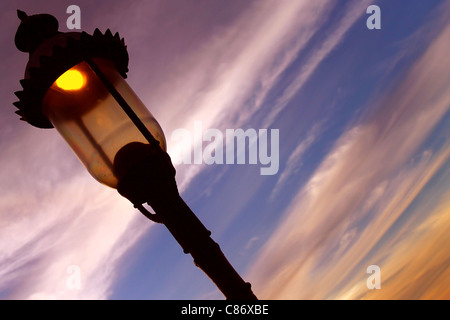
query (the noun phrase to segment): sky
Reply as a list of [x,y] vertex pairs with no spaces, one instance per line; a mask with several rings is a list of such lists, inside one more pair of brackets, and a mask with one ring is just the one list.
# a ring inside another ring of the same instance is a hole
[[[130,57],[127,81],[164,129],[169,155],[175,160],[195,150],[203,150],[204,156],[200,163],[176,161],[177,183],[182,197],[210,231],[233,266],[252,287],[257,298],[270,300],[329,299],[450,299],[450,143],[450,5],[447,1],[329,0],[247,0],[49,1],[15,0],[0,3],[1,100],[0,127],[0,299],[223,299],[223,295],[183,251],[163,225],[151,223],[113,189],[93,179],[55,129],[37,129],[18,119],[14,105],[28,57],[14,47],[14,36],[19,24],[17,8],[30,14],[49,13],[58,18],[60,31],[68,33],[66,7],[75,4],[81,8],[81,30],[92,34],[96,27],[105,32],[108,28],[124,37]],[[230,129],[256,130],[259,154],[256,162],[207,164],[206,150],[221,147],[201,133],[210,132],[225,134]],[[268,166],[261,154],[262,132],[267,132],[268,148],[277,169],[265,176],[260,169]],[[371,4],[380,7],[380,29],[367,28],[372,12],[365,12]],[[191,134],[191,142],[178,138],[180,130]],[[379,289],[368,286],[375,275],[379,284]],[[378,266],[379,273],[368,272],[369,266]]]

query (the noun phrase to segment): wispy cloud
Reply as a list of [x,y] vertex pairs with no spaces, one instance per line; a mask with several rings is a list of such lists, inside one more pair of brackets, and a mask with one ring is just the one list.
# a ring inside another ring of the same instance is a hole
[[294,149],[289,157],[286,162],[286,166],[281,173],[276,183],[270,196],[271,200],[275,199],[285,183],[289,180],[289,178],[295,175],[296,171],[298,171],[302,165],[302,159],[305,153],[313,144],[316,140],[320,134],[320,125],[316,124],[312,128],[307,134],[305,139]]
[[[417,152],[450,107],[450,92],[447,87],[450,82],[450,61],[447,53],[449,49],[450,25],[434,25],[442,31],[425,53],[413,66],[395,90],[379,101],[381,107],[367,120],[351,128],[337,141],[335,146],[293,201],[281,223],[263,249],[250,274],[256,290],[264,298],[285,298],[289,299],[345,297],[342,287],[348,285],[356,292],[352,285],[361,285],[350,280],[355,272],[364,272],[369,263],[367,255],[378,245],[384,245],[379,240],[390,235],[389,231],[431,179],[448,161],[450,155],[448,143],[435,154],[429,151],[424,152],[419,160],[411,162]],[[434,251],[421,251],[424,262]],[[388,247],[382,247],[389,253]],[[392,270],[385,270],[390,275]],[[352,294],[346,297],[356,297]]]
[[[320,64],[339,43],[351,27],[364,12],[367,1],[347,2],[345,13],[337,27],[332,29],[329,35],[313,49],[302,66],[275,105],[271,105],[269,114],[259,115],[258,112],[266,101],[270,91],[276,86],[281,77],[309,44],[311,39],[323,25],[337,4],[331,1],[298,1],[282,2],[274,5],[272,1],[258,2],[246,10],[232,26],[211,35],[211,40],[201,44],[196,52],[184,58],[181,67],[177,66],[177,72],[183,74],[183,78],[174,80],[172,85],[176,88],[176,93],[166,94],[164,90],[156,95],[161,97],[152,102],[171,112],[161,114],[169,139],[172,131],[178,128],[192,129],[194,121],[201,120],[204,128],[237,128],[251,124],[266,128],[270,127],[277,116],[313,74]],[[198,166],[182,167],[178,169],[178,178],[182,191],[203,170]],[[187,148],[181,142],[169,141],[169,154],[178,154]],[[185,114],[185,117],[172,118],[173,112]],[[192,142],[192,147],[203,142],[197,140]]]
[[[0,273],[4,298],[108,298],[121,255],[130,247],[150,225],[144,224],[135,225],[136,221],[131,205],[114,191],[99,185],[89,177],[67,148],[59,150],[63,144],[53,132],[35,132],[33,127],[21,131],[4,151],[7,156],[1,158],[3,175],[9,179],[10,189],[5,189],[0,200],[0,211],[2,223]],[[136,79],[131,71],[129,79],[137,90],[145,93],[142,98],[152,110],[154,105],[167,134],[178,128],[189,128],[195,120],[201,120],[204,127],[234,127],[250,120],[280,75],[296,57],[329,13],[331,1],[288,1],[275,4],[271,1],[257,1],[245,7],[231,24],[210,30],[204,26],[200,29],[206,36],[193,37],[196,41],[184,55],[169,53],[175,62],[169,67],[154,68],[153,61],[146,61],[151,72],[139,72]],[[98,22],[100,27],[107,21],[114,20],[116,25],[107,25],[127,36],[126,41],[132,51],[131,44],[143,44],[142,37],[147,34],[145,26],[130,26],[122,30],[122,22],[115,18],[123,5],[116,5]],[[182,192],[203,168],[199,165],[187,168],[177,168],[180,189]],[[69,290],[66,285],[70,265],[80,266],[82,290]],[[132,5],[125,10],[147,12],[136,17],[143,22],[150,21],[148,17],[165,8],[152,2],[144,11],[141,6]],[[155,43],[148,41],[138,52],[149,52]],[[33,175],[33,183],[25,182],[24,175]],[[173,34],[164,34],[165,38],[176,37],[176,29],[170,29]],[[146,87],[150,83],[164,83],[151,89]],[[169,152],[177,148],[177,144],[169,143]],[[179,28],[190,21],[180,18]],[[18,160],[24,149],[28,156]],[[95,16],[95,8],[91,7],[89,14]],[[256,96],[256,103],[246,103]],[[45,135],[45,148],[40,142]]]
[[272,123],[278,114],[282,111],[308,80],[320,64],[341,41],[348,31],[354,24],[364,13],[367,5],[370,1],[354,1],[347,3],[345,11],[346,13],[342,18],[338,24],[320,44],[312,50],[305,62],[301,66],[295,78],[284,90],[283,94],[278,98],[276,103],[271,110],[265,121],[265,125],[268,126]]
[[[0,261],[1,297],[9,299],[103,299],[109,296],[112,284],[116,277],[116,268],[122,254],[135,243],[139,237],[151,224],[136,224],[138,218],[130,204],[119,196],[115,190],[104,187],[89,177],[82,167],[57,135],[45,132],[38,134],[31,127],[15,136],[14,142],[4,149],[0,163],[0,175],[9,180],[0,187],[1,194],[0,201]],[[66,284],[71,275],[68,271],[70,266],[76,266],[80,271],[81,288],[72,288]],[[46,137],[46,144],[41,146],[38,142],[42,137]]]
[[[167,123],[168,133],[177,128],[190,129],[195,121],[201,120],[204,128],[239,128],[252,119],[259,109],[270,91],[277,82],[281,74],[289,67],[323,22],[333,6],[327,1],[314,2],[306,1],[295,1],[276,3],[269,1],[255,3],[230,27],[211,35],[211,40],[200,45],[196,53],[184,60],[183,79],[178,79],[174,84],[178,93],[169,95],[165,94],[158,104],[173,112],[184,113],[186,117],[167,120],[168,114],[161,117]],[[185,187],[201,170],[197,165],[179,169],[180,184]],[[176,154],[186,147],[170,140],[169,154]],[[194,141],[193,145],[200,143],[202,141]]]
[[[448,144],[439,151],[429,150],[417,157],[416,152],[449,107],[448,43],[449,31],[447,26],[397,88],[378,103],[377,112],[345,133],[293,201],[282,223],[264,247],[251,272],[251,281],[261,298],[336,297],[365,297],[359,286],[365,278],[354,273],[369,257],[379,261],[385,279],[401,288],[393,274],[411,261],[411,251],[405,251],[408,245],[417,245],[415,241],[396,242],[397,238],[389,238],[393,250],[367,255],[377,246],[449,158]],[[168,2],[117,2],[107,8],[90,5],[83,22],[92,21],[119,31],[125,38],[132,56],[129,81],[163,126],[169,141],[169,154],[181,147],[169,139],[171,132],[178,128],[190,129],[195,121],[202,121],[203,128],[235,128],[247,125],[270,126],[322,63],[336,48],[365,11],[368,1],[348,1],[343,14],[320,41],[311,41],[340,3],[333,1],[255,1],[235,6],[233,18],[228,17],[210,29],[211,21],[199,19],[193,24],[191,11],[215,9],[216,1],[209,7],[196,8]],[[0,200],[0,294],[2,298],[104,299],[110,296],[124,254],[151,225],[141,215],[136,216],[130,203],[118,195],[116,191],[100,185],[89,177],[55,132],[19,129],[2,140]],[[436,252],[438,256],[429,267],[438,268],[447,257],[443,250],[430,250],[447,240],[444,227],[447,204],[442,197],[441,205],[431,204],[426,208],[435,213],[415,227],[416,234],[423,235],[421,252]],[[298,170],[305,152],[316,143],[321,133],[320,126],[311,131],[285,162],[285,171],[280,174],[272,198],[289,180],[290,174]],[[292,72],[293,78],[268,114],[261,112],[263,106],[272,102],[268,96],[286,72]],[[180,189],[184,191],[205,167],[193,165],[176,168]],[[80,267],[81,290],[67,287],[69,266]],[[264,240],[262,235],[253,235],[242,252],[250,251]],[[253,189],[240,195],[239,204],[246,203],[257,192]],[[136,18],[132,24],[116,19],[125,13]],[[298,69],[290,69],[303,52],[304,58]],[[402,252],[402,258],[397,261],[388,259]],[[429,279],[422,278],[436,285],[441,278]],[[418,262],[414,266],[415,271],[424,266]],[[218,183],[223,176],[217,176],[212,182]],[[429,232],[435,232],[436,237],[428,237]],[[405,287],[404,296],[411,290]],[[14,92],[9,87],[3,92]]]
[[[364,231],[368,233],[360,247],[354,246],[349,251],[349,256],[343,256],[343,261],[354,259],[358,260],[358,252],[365,252],[362,246],[367,245],[373,249],[373,253],[359,260],[365,262],[366,266],[357,269],[362,264],[345,274],[343,266],[340,271],[348,277],[346,281],[340,283],[329,297],[335,299],[447,299],[449,295],[448,282],[449,271],[448,266],[449,255],[446,249],[449,238],[449,194],[445,193],[432,201],[420,201],[417,207],[410,208],[407,213],[410,218],[400,227],[396,230],[395,235],[389,235],[379,244],[372,246],[366,241],[370,237],[377,239],[373,235],[386,225],[391,226],[390,220],[401,216],[409,205],[414,201],[433,175],[449,160],[448,144],[447,149],[443,151],[433,159],[427,159],[412,171],[408,173],[408,179],[394,190],[388,190],[392,194],[399,191],[403,198],[392,199],[386,211],[373,221],[373,225]],[[364,268],[373,263],[379,265],[381,272],[381,290],[367,290],[366,285],[367,275]],[[448,189],[448,185],[443,187]]]

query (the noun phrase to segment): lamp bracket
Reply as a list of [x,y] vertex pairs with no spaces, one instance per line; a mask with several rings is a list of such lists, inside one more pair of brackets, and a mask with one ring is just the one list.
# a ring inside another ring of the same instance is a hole
[[152,213],[145,208],[142,204],[134,204],[134,207],[138,209],[142,214],[150,220],[156,223],[163,223],[162,219],[159,214],[153,213]]

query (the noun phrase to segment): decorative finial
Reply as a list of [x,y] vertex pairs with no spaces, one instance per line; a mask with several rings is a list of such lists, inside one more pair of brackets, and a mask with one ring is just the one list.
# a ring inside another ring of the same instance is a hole
[[28,17],[28,16],[24,11],[18,10],[17,9],[17,14],[20,20],[23,21],[27,19]]
[[17,14],[21,22],[16,33],[15,40],[16,47],[21,51],[31,53],[45,40],[58,34],[58,22],[56,18],[48,14],[40,14],[28,16],[24,11],[17,10]]

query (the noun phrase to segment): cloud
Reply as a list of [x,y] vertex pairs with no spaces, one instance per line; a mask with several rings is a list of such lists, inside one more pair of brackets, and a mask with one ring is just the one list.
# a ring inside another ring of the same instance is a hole
[[[101,185],[93,180],[55,132],[45,131],[38,131],[30,126],[17,133],[9,145],[5,146],[0,162],[0,173],[4,178],[0,188],[0,230],[0,277],[2,281],[0,294],[3,299],[40,299],[44,298],[63,299],[103,299],[108,297],[115,278],[120,258],[152,224],[138,224],[139,219],[146,219],[135,214],[133,207],[114,190]],[[66,282],[71,275],[66,271],[73,265],[79,267],[81,272],[81,288],[74,290],[68,287]],[[46,144],[40,143],[44,137]]]
[[[190,129],[195,121],[201,121],[204,128],[239,128],[251,122],[255,124],[254,118],[269,92],[277,82],[280,76],[292,63],[317,30],[332,8],[331,2],[327,1],[318,2],[300,1],[280,2],[275,7],[271,1],[263,2],[259,1],[250,7],[230,26],[211,34],[209,41],[199,44],[196,52],[183,58],[182,64],[173,67],[177,74],[183,74],[182,78],[173,79],[171,83],[177,90],[168,94],[164,89],[152,97],[162,109],[171,111],[160,115],[169,136],[169,154],[177,154],[186,147],[174,141],[170,141],[170,133],[179,128]],[[185,187],[201,171],[197,166],[179,167],[179,183]],[[184,117],[173,117],[173,113],[184,114]],[[194,140],[193,145],[202,142]]]
[[308,56],[305,62],[301,66],[295,78],[284,90],[282,95],[278,98],[276,103],[271,110],[265,121],[265,125],[268,126],[273,122],[276,117],[287,105],[298,92],[311,76],[320,64],[332,51],[341,41],[349,30],[365,11],[365,9],[370,1],[355,1],[347,3],[344,16],[340,20],[338,26],[334,28],[324,40],[320,42],[320,45],[313,50]]
[[[329,298],[356,297],[361,283],[354,281],[354,274],[374,263],[368,261],[371,251],[378,246],[377,252],[387,252],[386,259],[395,259],[390,250],[381,240],[395,233],[392,229],[417,197],[425,188],[432,178],[448,161],[450,155],[448,143],[435,153],[426,150],[417,161],[417,153],[443,117],[448,113],[450,104],[450,92],[447,87],[450,82],[450,60],[447,54],[449,50],[450,25],[434,25],[442,30],[423,55],[412,67],[395,89],[378,101],[378,105],[366,120],[352,127],[339,138],[334,147],[293,201],[279,226],[264,246],[258,258],[252,267],[249,277],[260,297],[268,299]],[[420,251],[421,262],[431,258],[435,249],[431,240],[421,248],[430,247],[425,251]],[[388,264],[382,267],[383,272],[392,273]],[[414,250],[411,254],[420,254]]]
[[274,200],[282,188],[284,184],[288,181],[290,177],[294,176],[295,174],[300,168],[302,164],[302,159],[305,153],[317,139],[320,134],[320,125],[316,124],[312,128],[307,134],[306,138],[295,148],[289,157],[286,162],[286,166],[279,176],[275,186],[270,196],[270,200]]
[[[116,193],[92,180],[54,131],[36,131],[37,129],[17,125],[18,129],[3,150],[0,169],[4,178],[0,202],[1,227],[0,244],[0,275],[3,281],[1,294],[3,298],[18,299],[32,298],[99,299],[108,298],[122,256],[152,224],[138,224],[142,217],[136,218],[130,204]],[[202,120],[204,128],[221,126],[232,128],[250,120],[278,78],[296,57],[329,13],[331,2],[292,1],[279,3],[275,6],[272,1],[257,1],[244,8],[231,23],[209,30],[206,23],[191,32],[202,31],[200,36],[191,38],[195,42],[181,49],[191,48],[182,54],[161,50],[159,63],[168,53],[175,62],[170,66],[153,64],[154,60],[138,62],[142,68],[135,78],[130,70],[129,80],[138,91],[145,93],[142,98],[150,109],[156,105],[155,111],[166,132],[182,127],[188,127],[196,120]],[[131,51],[146,52],[136,57],[148,54],[156,43],[142,41],[142,36],[155,35],[144,27],[158,27],[147,18],[161,11],[168,13],[163,4],[145,7],[133,5],[125,10],[142,12],[137,18],[147,23],[137,26],[128,24],[128,28],[122,29],[123,22],[115,18],[123,6],[119,5],[110,8],[110,14],[103,15],[103,10],[91,6],[87,16],[104,15],[95,22],[101,27],[105,22],[114,20]],[[187,168],[177,168],[180,190],[184,190],[203,168],[191,166]],[[69,266],[79,266],[81,273],[81,290],[70,290],[67,286]],[[191,24],[191,17],[181,17],[178,26],[165,32],[157,31],[162,38],[177,39],[177,32]],[[251,98],[256,96],[256,103],[246,104]],[[132,44],[146,45],[133,50]],[[162,85],[148,88],[154,82]],[[169,144],[171,149],[178,147],[173,144]]]
[[435,202],[431,203],[422,203],[420,207],[408,213],[413,218],[397,231],[395,236],[388,240],[370,256],[370,261],[376,261],[381,271],[381,290],[367,290],[365,283],[368,276],[363,270],[349,274],[350,279],[343,287],[336,290],[331,297],[337,299],[447,299],[449,294],[448,283],[449,272],[448,267],[449,256],[446,249],[449,238],[449,194],[446,193]]
[[[171,88],[161,87],[148,98],[144,98],[161,109],[160,121],[164,126],[168,141],[168,152],[175,157],[186,149],[182,142],[171,139],[171,133],[180,128],[191,130],[195,121],[201,121],[204,129],[211,128],[238,128],[258,125],[262,128],[269,128],[277,116],[307,81],[321,63],[339,43],[353,24],[364,14],[367,1],[354,1],[347,4],[341,22],[309,55],[296,76],[267,114],[261,114],[261,108],[267,101],[268,95],[279,82],[282,76],[310,43],[311,39],[321,28],[337,4],[331,1],[296,1],[282,2],[275,6],[271,1],[263,2],[259,1],[246,8],[230,26],[211,32],[208,40],[199,44],[194,52],[187,51],[178,64],[173,65],[164,77],[170,78]],[[182,190],[188,187],[190,182],[203,170],[199,165],[192,166],[178,166],[177,179]],[[200,140],[195,140],[190,147],[201,144]],[[173,117],[173,113],[185,115],[182,117]]]
[[[47,297],[58,299],[104,299],[109,296],[112,284],[115,279],[119,260],[122,254],[133,245],[138,238],[151,224],[137,226],[132,208],[115,193],[110,190],[86,183],[86,179],[79,177],[71,177],[66,182],[56,183],[54,192],[46,195],[46,199],[33,206],[13,212],[23,218],[8,217],[6,212],[2,212],[2,219],[6,218],[11,223],[2,226],[1,243],[0,276],[3,282],[2,290],[13,288],[4,298],[13,299],[25,299]],[[81,272],[81,288],[74,290],[66,285],[70,275],[67,270],[71,266],[78,266]],[[20,199],[15,199],[16,203],[20,203]]]
[[[446,152],[428,152],[404,170],[403,166],[428,135],[448,108],[448,74],[442,65],[448,65],[448,45],[441,39],[449,33],[443,31],[440,40],[436,40],[397,90],[388,96],[371,119],[349,130],[341,139],[291,205],[287,218],[264,248],[252,274],[254,285],[266,297],[298,297],[301,289],[303,297],[341,297],[352,291],[352,297],[361,297],[358,287],[345,291],[347,277],[351,277],[348,260],[357,265],[361,253],[377,245],[379,228],[385,233],[448,158]],[[233,19],[220,16],[215,28],[208,29],[210,23],[203,21],[192,28],[192,11],[164,7],[166,2],[153,2],[147,6],[138,3],[114,5],[105,10],[92,6],[87,16],[96,16],[95,22],[113,28],[109,22],[114,22],[134,54],[129,75],[129,81],[159,120],[168,136],[176,128],[191,128],[195,120],[202,120],[204,128],[235,128],[246,125],[270,126],[276,117],[302,87],[320,64],[336,47],[364,11],[365,2],[350,1],[339,26],[312,50],[270,115],[261,115],[261,109],[273,89],[326,21],[337,4],[332,1],[299,1],[256,1],[237,9]],[[0,274],[2,281],[1,298],[28,298],[103,299],[109,297],[124,254],[151,225],[141,215],[136,216],[130,204],[114,191],[98,184],[90,177],[60,140],[51,137],[57,134],[21,128],[3,142],[0,170],[2,178],[0,205]],[[279,178],[279,186],[284,185],[304,152],[317,140],[313,131],[286,162],[286,170]],[[177,175],[182,192],[205,168],[201,166],[179,167]],[[72,290],[67,285],[69,266],[78,266],[81,273],[81,290]],[[126,24],[116,17],[128,10],[138,20]],[[252,237],[244,249],[250,250],[262,241],[262,237]],[[327,278],[318,281],[329,263],[337,265]],[[421,228],[431,228],[433,221],[443,221],[437,214]],[[169,140],[169,153],[179,147]],[[381,268],[394,270],[388,263]],[[174,18],[171,9],[181,13]],[[356,286],[356,279],[347,283]],[[335,280],[332,289],[326,286]],[[369,228],[366,219],[374,223]],[[181,41],[183,36],[192,41]],[[354,243],[362,238],[360,246]]]

